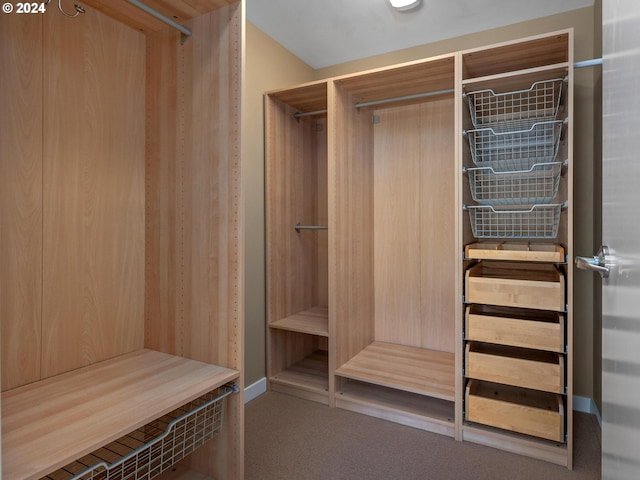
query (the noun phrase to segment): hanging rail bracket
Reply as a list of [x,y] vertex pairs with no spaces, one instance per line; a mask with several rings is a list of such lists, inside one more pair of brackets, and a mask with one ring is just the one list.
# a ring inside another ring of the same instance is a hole
[[149,6],[145,4],[139,0],[127,0],[128,2],[152,16],[170,26],[178,30],[181,34],[181,38],[180,43],[184,44],[188,38],[192,35],[192,31],[188,28],[171,19]]

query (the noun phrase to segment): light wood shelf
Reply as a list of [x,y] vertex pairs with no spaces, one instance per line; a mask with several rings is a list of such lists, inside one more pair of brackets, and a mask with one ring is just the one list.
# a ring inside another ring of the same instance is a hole
[[382,342],[373,342],[345,364],[336,370],[337,375],[348,378],[450,401],[454,401],[455,393],[455,362],[453,353],[436,351]]
[[272,386],[275,384],[284,386],[297,388],[312,392],[328,395],[328,353],[322,350],[318,350],[295,364],[273,375],[269,379]]
[[37,479],[99,448],[133,430],[222,385],[238,378],[239,371],[149,350],[143,349],[2,393],[2,417],[3,477],[18,480]]
[[542,262],[565,263],[565,250],[561,245],[530,242],[506,242],[478,242],[465,246],[465,259],[490,260],[526,261],[533,262]]
[[453,437],[455,428],[455,407],[453,402],[434,398],[353,380],[345,380],[336,395],[336,405],[342,408],[413,427]]
[[297,332],[310,334],[328,337],[328,307],[316,306],[297,313],[282,319],[273,322],[268,325],[272,328],[275,328]]

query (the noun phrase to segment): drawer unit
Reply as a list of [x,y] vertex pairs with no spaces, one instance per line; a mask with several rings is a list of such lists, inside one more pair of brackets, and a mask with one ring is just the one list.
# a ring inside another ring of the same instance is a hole
[[465,331],[467,340],[535,349],[556,352],[565,352],[565,320],[564,315],[558,312],[539,310],[530,310],[474,304],[466,307],[465,318]]
[[509,387],[507,386],[470,380],[467,385],[465,394],[466,412],[465,420],[559,442],[564,442],[565,422],[564,406],[562,396],[557,394]]
[[562,394],[565,390],[564,384],[565,374],[564,357],[557,353],[533,350],[497,345],[490,345],[470,342],[466,346],[465,356],[466,376],[470,378],[526,388]]
[[503,306],[557,311],[561,312],[565,310],[565,279],[563,273],[553,264],[518,263],[512,262],[490,262],[482,261],[467,270],[465,276],[465,288],[467,302]]

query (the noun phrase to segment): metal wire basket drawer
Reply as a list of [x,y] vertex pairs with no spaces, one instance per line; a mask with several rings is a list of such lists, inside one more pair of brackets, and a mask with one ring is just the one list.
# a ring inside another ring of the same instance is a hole
[[472,121],[476,128],[493,126],[503,131],[525,128],[527,121],[529,127],[532,123],[556,119],[558,112],[563,89],[564,79],[560,78],[535,82],[528,89],[496,94],[493,89],[488,89],[471,92],[466,94]]
[[534,205],[530,208],[502,210],[497,210],[492,206],[467,206],[473,235],[477,238],[556,238],[563,204],[550,204],[548,205]]
[[558,152],[563,124],[562,120],[535,123],[527,129],[500,133],[493,128],[486,128],[466,131],[474,164],[479,167],[492,167],[496,172],[501,171],[527,170],[537,163],[545,163],[554,162]]
[[222,430],[225,403],[224,398],[235,391],[233,386],[222,386],[169,413],[86,456],[43,478],[51,480],[149,480],[156,477],[179,461],[216,436]]
[[553,162],[549,163],[539,163],[534,165],[528,170],[508,172],[497,172],[491,167],[466,168],[469,180],[473,199],[478,203],[484,205],[510,205],[541,204],[550,203],[557,195],[562,166],[562,162]]

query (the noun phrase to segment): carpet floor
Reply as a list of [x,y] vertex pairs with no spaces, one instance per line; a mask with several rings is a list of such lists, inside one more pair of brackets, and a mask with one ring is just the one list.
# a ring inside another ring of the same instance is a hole
[[574,416],[574,469],[570,471],[563,467],[467,442],[457,442],[451,438],[340,409],[328,407],[314,402],[275,392],[267,392],[245,405],[245,480],[522,480],[600,480],[600,429],[595,416],[576,412]]

